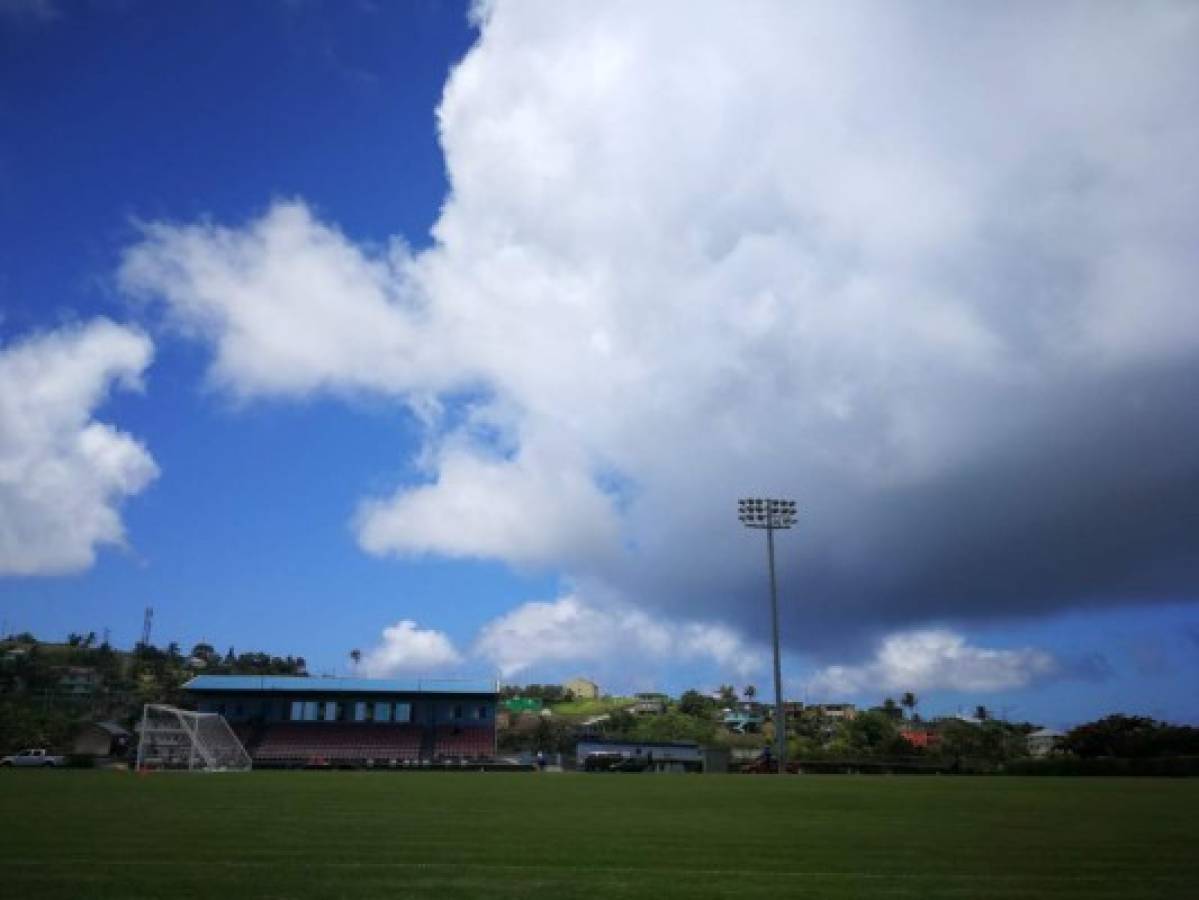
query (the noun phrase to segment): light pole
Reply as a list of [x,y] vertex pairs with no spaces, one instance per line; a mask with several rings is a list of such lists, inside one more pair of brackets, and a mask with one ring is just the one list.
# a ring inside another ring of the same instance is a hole
[[738,500],[739,518],[744,525],[751,528],[766,529],[767,540],[772,622],[775,701],[775,731],[776,753],[779,775],[786,772],[786,721],[782,689],[776,577],[775,573],[773,532],[777,529],[790,529],[796,521],[796,502],[787,500],[754,498]]

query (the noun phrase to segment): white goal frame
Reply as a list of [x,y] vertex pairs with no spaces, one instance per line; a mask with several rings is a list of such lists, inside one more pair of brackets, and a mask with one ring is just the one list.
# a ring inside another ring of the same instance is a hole
[[156,770],[215,771],[248,771],[253,767],[251,758],[224,718],[216,713],[200,713],[162,704],[146,704],[143,708],[136,762],[136,771]]

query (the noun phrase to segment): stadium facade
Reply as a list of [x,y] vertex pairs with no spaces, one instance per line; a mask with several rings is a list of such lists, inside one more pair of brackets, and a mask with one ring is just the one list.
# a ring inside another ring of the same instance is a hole
[[352,765],[389,766],[485,761],[495,757],[497,684],[487,681],[200,675],[183,686],[196,711],[218,713],[228,721],[258,766]]

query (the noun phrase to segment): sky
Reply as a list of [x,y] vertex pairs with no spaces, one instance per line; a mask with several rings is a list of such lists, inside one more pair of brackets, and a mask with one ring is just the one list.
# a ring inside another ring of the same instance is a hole
[[493,676],[517,683],[591,676],[610,692],[770,685],[770,613],[764,536],[737,523],[738,497],[782,497],[798,502],[797,527],[776,535],[784,681],[788,698],[870,704],[913,690],[926,714],[988,709],[1059,728],[1117,710],[1199,723],[1199,172],[1199,9],[1192,3],[609,3],[263,0],[194,4],[132,0],[0,0],[0,627],[50,638],[94,630],[130,647],[153,606],[153,639],[305,656],[314,674],[349,674],[358,648],[361,675]]

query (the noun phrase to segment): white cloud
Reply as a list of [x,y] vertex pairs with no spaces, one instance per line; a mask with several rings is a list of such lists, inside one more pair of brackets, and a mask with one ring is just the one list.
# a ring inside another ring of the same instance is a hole
[[432,629],[421,629],[413,620],[402,620],[384,629],[379,645],[364,654],[359,667],[362,674],[371,677],[383,677],[401,674],[424,674],[435,673],[460,664],[462,658],[447,635]]
[[[241,227],[154,224],[125,257],[121,280],[129,292],[162,299],[178,327],[213,346],[212,381],[239,398],[373,391],[407,403],[428,427],[427,478],[361,504],[358,538],[368,551],[483,556],[560,567],[633,603],[761,628],[743,597],[761,562],[734,533],[733,502],[740,493],[779,492],[800,498],[805,514],[783,557],[784,611],[785,633],[811,645],[837,633],[1009,609],[1017,596],[1028,613],[1070,604],[1173,597],[1193,586],[1194,556],[1186,526],[1198,489],[1192,469],[1199,442],[1187,387],[1199,366],[1198,182],[1184,177],[1199,152],[1199,9],[1192,4],[911,5],[813,4],[644,3],[577,5],[494,2],[476,6],[481,38],[449,80],[438,115],[451,187],[427,251],[361,247],[294,200]],[[1180,536],[1146,541],[1104,531],[1135,519],[1141,534]],[[475,404],[464,423],[453,413],[465,395]],[[1155,448],[1149,479],[1143,447]]]
[[565,564],[582,551],[593,557],[616,549],[619,529],[610,505],[593,481],[573,468],[555,465],[562,457],[547,457],[546,448],[526,445],[516,459],[489,458],[476,449],[456,447],[436,453],[437,482],[399,490],[393,497],[366,501],[359,510],[357,531],[362,547],[371,553],[437,553],[450,556],[501,558],[515,564]]
[[815,693],[833,696],[882,691],[918,691],[943,690],[973,692],[989,692],[1020,689],[1060,672],[1058,660],[1047,652],[1033,648],[1009,649],[991,649],[971,645],[964,636],[945,629],[930,629],[894,634],[882,641],[873,660],[858,666],[830,666],[816,673],[807,687]]
[[0,575],[59,574],[84,570],[93,563],[98,544],[123,545],[124,531],[117,507],[124,498],[138,494],[159,472],[144,446],[132,437],[91,417],[114,386],[136,390],[152,355],[152,344],[142,333],[99,318],[87,324],[29,337],[0,350]]
[[495,665],[505,679],[537,667],[549,667],[566,674],[565,669],[589,666],[611,672],[622,669],[627,681],[630,669],[648,672],[686,662],[714,664],[724,676],[743,677],[761,669],[763,658],[757,649],[748,645],[736,632],[720,624],[695,622],[677,623],[651,617],[642,611],[618,606],[589,605],[573,594],[551,602],[529,602],[490,622],[481,629],[473,653]]

